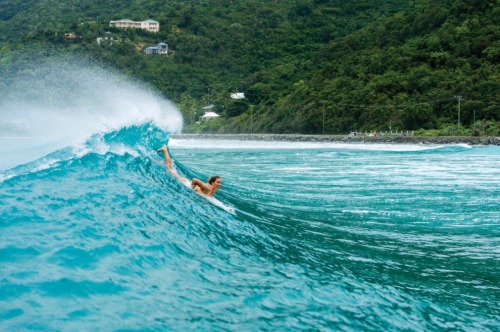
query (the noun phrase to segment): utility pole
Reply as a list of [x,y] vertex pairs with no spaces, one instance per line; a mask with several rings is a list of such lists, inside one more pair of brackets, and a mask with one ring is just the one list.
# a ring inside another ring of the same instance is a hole
[[251,134],[253,134],[253,105],[250,105],[251,111]]
[[324,136],[325,133],[325,103],[327,102],[323,101],[323,125],[322,132]]
[[458,114],[457,127],[460,127],[460,112],[461,102],[463,99],[464,98],[460,95],[455,95],[455,97],[458,101]]
[[476,111],[474,108],[473,113],[473,136],[474,136],[478,135],[476,133],[476,122],[475,124],[476,120],[475,122],[476,115],[475,117]]

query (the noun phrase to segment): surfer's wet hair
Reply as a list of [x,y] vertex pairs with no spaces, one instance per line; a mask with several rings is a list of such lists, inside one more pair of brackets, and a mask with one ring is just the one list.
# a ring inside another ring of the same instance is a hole
[[221,177],[216,175],[214,176],[213,176],[208,179],[208,183],[211,185],[218,179]]

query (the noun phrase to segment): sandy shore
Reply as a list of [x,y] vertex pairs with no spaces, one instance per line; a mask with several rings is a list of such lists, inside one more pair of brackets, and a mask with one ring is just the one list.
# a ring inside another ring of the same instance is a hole
[[410,144],[457,144],[480,145],[500,145],[500,137],[453,137],[455,136],[431,137],[403,136],[359,136],[337,135],[309,135],[287,134],[175,134],[170,137],[180,139],[208,139],[241,140],[246,141],[250,140],[267,141],[309,142],[331,142],[354,143],[377,143]]

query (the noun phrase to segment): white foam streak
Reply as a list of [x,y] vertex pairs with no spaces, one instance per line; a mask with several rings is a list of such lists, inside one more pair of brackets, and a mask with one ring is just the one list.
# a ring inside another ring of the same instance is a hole
[[190,149],[197,149],[201,148],[206,149],[290,149],[339,149],[362,150],[385,151],[421,151],[442,148],[442,145],[401,144],[377,144],[369,143],[365,144],[359,143],[320,142],[293,142],[271,141],[249,140],[235,140],[203,139],[187,139],[171,138],[169,144],[172,147]]

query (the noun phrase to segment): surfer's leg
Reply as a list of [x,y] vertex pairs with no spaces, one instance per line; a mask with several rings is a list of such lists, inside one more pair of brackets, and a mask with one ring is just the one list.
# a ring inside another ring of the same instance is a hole
[[164,156],[165,164],[166,162],[167,169],[172,175],[181,181],[184,182],[188,181],[189,182],[186,178],[181,177],[173,168],[172,165],[172,161],[170,156],[166,145],[163,145],[162,148],[158,149],[157,152],[163,152]]
[[163,152],[164,156],[164,158],[166,165],[169,170],[173,170],[172,163],[170,156],[168,152],[167,146],[165,145],[163,145],[159,150],[158,148],[157,152]]

